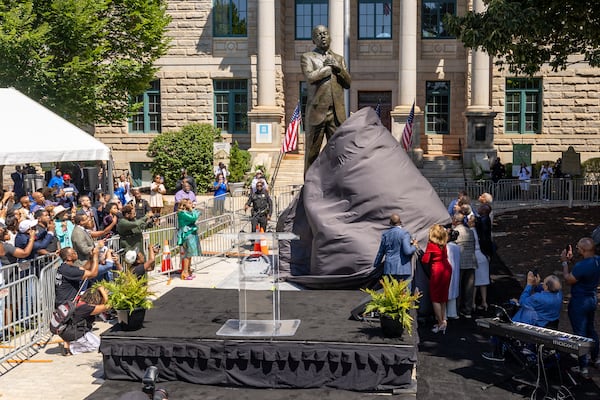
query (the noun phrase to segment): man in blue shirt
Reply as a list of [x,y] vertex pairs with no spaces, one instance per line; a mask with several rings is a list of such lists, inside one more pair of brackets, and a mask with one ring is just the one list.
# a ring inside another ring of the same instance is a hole
[[410,234],[406,230],[402,228],[400,216],[397,214],[392,214],[390,218],[390,225],[393,226],[383,233],[377,255],[374,262],[374,267],[377,268],[384,259],[383,273],[392,277],[398,280],[403,279],[410,279],[412,276],[412,266],[411,261],[413,253],[416,251],[418,245],[416,240],[411,240]]
[[560,280],[554,275],[548,275],[540,286],[540,275],[535,275],[530,270],[527,277],[527,284],[519,300],[519,309],[512,319],[515,322],[519,322],[542,327],[546,327],[549,323],[559,320],[562,303],[562,293]]
[[[548,324],[559,319],[562,303],[562,290],[560,280],[554,275],[548,275],[540,286],[540,276],[530,271],[527,276],[527,284],[519,299],[519,304],[520,308],[512,318],[512,322],[518,322],[546,328]],[[491,361],[504,361],[503,349],[504,347],[503,342],[496,337],[492,337],[491,341],[494,346],[494,352],[482,353],[482,357]]]
[[[569,273],[569,264],[574,256],[571,246],[562,251],[560,258],[562,263],[564,279],[571,285],[571,298],[568,308],[568,313],[574,334],[590,338],[595,341],[591,354],[591,358],[595,366],[600,368],[599,348],[599,338],[594,326],[595,313],[597,306],[597,289],[600,279],[600,257],[595,255],[595,248],[593,239],[586,237],[579,240],[576,248],[583,259],[576,263]],[[590,360],[587,354],[579,358],[579,372],[583,378],[589,379],[588,365]]]

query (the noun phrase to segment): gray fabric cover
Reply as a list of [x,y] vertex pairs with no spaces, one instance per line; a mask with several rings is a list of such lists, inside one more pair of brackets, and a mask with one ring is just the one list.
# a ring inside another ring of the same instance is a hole
[[[400,215],[405,228],[417,237],[422,248],[426,246],[429,227],[434,224],[448,224],[450,220],[447,210],[428,181],[422,176],[400,144],[382,124],[372,107],[365,107],[354,114],[340,126],[306,174],[304,187],[298,199],[283,214],[278,227],[278,231],[291,231],[300,235],[301,240],[282,245],[280,256],[282,270],[292,273],[287,279],[313,288],[349,288],[363,286],[382,273],[373,267],[382,232],[389,228],[389,217],[394,212]],[[310,254],[310,264],[306,266],[307,254]]]

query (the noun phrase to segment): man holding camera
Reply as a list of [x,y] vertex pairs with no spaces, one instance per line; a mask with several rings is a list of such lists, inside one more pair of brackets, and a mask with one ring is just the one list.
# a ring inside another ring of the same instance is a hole
[[143,230],[151,227],[154,223],[153,215],[151,211],[140,219],[136,219],[136,210],[133,204],[127,204],[122,210],[123,218],[120,219],[117,225],[117,231],[120,236],[120,247],[127,251],[136,249],[138,250],[143,249]]
[[[594,339],[594,346],[591,353],[591,358],[594,366],[600,369],[599,346],[599,338],[594,326],[595,313],[597,306],[597,289],[600,279],[600,256],[595,255],[595,248],[593,238],[585,237],[578,241],[576,248],[583,259],[577,262],[569,272],[569,266],[573,258],[572,246],[568,245],[561,253],[560,258],[563,269],[563,275],[567,283],[571,284],[571,299],[568,306],[568,313],[574,334]],[[579,372],[583,378],[589,379],[588,365],[590,360],[587,354],[579,358]]]

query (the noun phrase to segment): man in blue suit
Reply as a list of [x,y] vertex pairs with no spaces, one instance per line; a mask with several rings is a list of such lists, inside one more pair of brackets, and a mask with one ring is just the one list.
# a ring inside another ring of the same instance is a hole
[[378,268],[385,255],[383,269],[383,273],[392,277],[398,280],[404,280],[412,278],[412,266],[411,259],[418,246],[416,240],[411,240],[411,236],[406,230],[402,228],[400,216],[397,214],[391,214],[390,221],[391,228],[383,233],[378,252],[374,262],[375,268]]

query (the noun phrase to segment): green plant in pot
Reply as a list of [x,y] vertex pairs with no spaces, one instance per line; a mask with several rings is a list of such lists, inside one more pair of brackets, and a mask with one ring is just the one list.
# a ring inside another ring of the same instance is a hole
[[108,282],[104,281],[97,284],[105,287],[108,291],[108,306],[117,311],[118,320],[123,330],[135,330],[141,328],[144,320],[146,310],[153,307],[153,301],[150,297],[155,294],[149,290],[147,276],[139,277],[129,270],[123,270],[116,275],[113,281]]
[[413,318],[410,314],[412,310],[418,308],[417,302],[421,295],[418,291],[411,295],[410,286],[410,281],[406,280],[399,281],[386,275],[380,281],[383,290],[379,291],[368,289],[362,289],[371,296],[371,300],[366,306],[365,313],[369,313],[374,312],[379,314],[384,336],[389,337],[400,337],[405,329],[410,336],[412,333],[412,326]]

